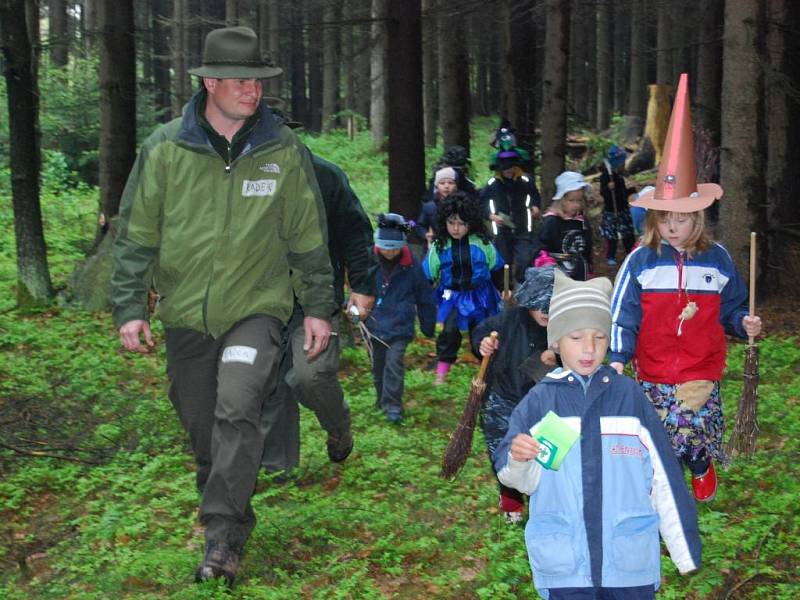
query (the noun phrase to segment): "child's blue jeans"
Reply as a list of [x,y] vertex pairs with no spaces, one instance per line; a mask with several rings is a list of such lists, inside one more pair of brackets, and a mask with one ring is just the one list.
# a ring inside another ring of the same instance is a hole
[[655,600],[655,586],[651,585],[631,587],[621,587],[617,588],[609,587],[560,588],[549,588],[549,600]]
[[399,340],[388,342],[388,348],[379,341],[373,340],[373,364],[372,368],[373,378],[377,398],[376,403],[387,415],[391,413],[402,415],[402,399],[404,388],[404,354],[408,342],[404,340]]

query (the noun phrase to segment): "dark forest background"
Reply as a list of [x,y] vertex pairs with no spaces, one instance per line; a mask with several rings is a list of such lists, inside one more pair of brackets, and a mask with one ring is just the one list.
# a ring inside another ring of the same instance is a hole
[[[284,69],[284,76],[266,82],[266,94],[311,133],[342,127],[370,131],[375,147],[388,150],[390,209],[414,217],[425,185],[425,147],[459,144],[484,158],[486,139],[470,139],[470,120],[477,115],[505,116],[512,122],[522,143],[533,150],[533,169],[547,197],[572,148],[568,137],[577,130],[602,132],[620,120],[632,130],[634,140],[644,133],[649,112],[669,111],[671,91],[681,72],[689,73],[696,135],[702,148],[701,179],[722,182],[726,195],[719,207],[718,237],[726,243],[741,268],[745,265],[750,230],[759,231],[763,290],[776,289],[797,275],[800,210],[794,166],[800,162],[800,146],[792,138],[800,129],[800,3],[789,0],[471,0],[224,0],[0,0],[0,18],[8,113],[0,124],[0,155],[11,164],[19,277],[18,302],[47,302],[53,293],[48,274],[38,198],[42,151],[58,151],[85,182],[99,184],[101,211],[112,219],[139,141],[157,125],[177,116],[197,85],[185,71],[201,62],[203,38],[212,28],[239,23],[258,31],[264,56]],[[96,247],[104,233],[98,228]]]

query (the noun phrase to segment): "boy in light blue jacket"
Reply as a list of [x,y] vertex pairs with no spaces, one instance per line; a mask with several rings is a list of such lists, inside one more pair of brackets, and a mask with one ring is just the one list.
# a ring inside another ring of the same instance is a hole
[[[500,482],[531,496],[525,538],[535,586],[540,595],[547,600],[653,600],[660,581],[659,531],[681,575],[700,568],[701,548],[696,508],[661,422],[635,381],[602,364],[609,344],[611,282],[604,278],[583,282],[571,280],[556,269],[547,330],[549,346],[559,351],[564,368],[551,372],[527,394],[513,412],[508,432],[493,456]],[[536,430],[550,410],[561,418],[560,423],[581,435],[568,451],[557,471],[541,465],[548,464],[543,446],[553,448]]]

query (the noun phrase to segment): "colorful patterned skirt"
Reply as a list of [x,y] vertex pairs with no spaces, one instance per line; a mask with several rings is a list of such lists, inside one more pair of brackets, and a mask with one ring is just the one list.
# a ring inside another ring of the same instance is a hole
[[660,416],[677,457],[682,460],[692,462],[705,457],[718,462],[722,467],[727,467],[729,460],[724,451],[723,444],[724,425],[723,410],[719,381],[711,382],[710,392],[706,401],[701,404],[690,405],[678,398],[678,391],[681,385],[656,383],[641,381],[644,392]]
[[627,210],[621,210],[616,213],[609,211],[603,211],[600,229],[601,236],[606,239],[615,240],[619,238],[627,238],[635,236],[633,221],[630,212]]
[[491,281],[484,281],[471,290],[460,291],[449,289],[441,285],[437,289],[438,306],[437,315],[437,322],[443,323],[453,310],[457,311],[456,322],[460,331],[467,331],[470,325],[474,325],[499,312],[500,308],[500,296]]

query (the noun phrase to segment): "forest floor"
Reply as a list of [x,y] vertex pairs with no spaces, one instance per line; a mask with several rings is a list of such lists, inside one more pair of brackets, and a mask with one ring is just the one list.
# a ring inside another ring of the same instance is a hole
[[[487,461],[481,434],[476,432],[471,459],[454,481],[438,477],[443,449],[461,414],[476,365],[465,348],[445,386],[434,387],[428,369],[434,342],[420,338],[409,346],[405,397],[406,419],[400,427],[389,424],[375,409],[368,359],[361,345],[343,349],[340,379],[352,408],[356,443],[354,453],[340,466],[327,461],[324,434],[307,410],[302,415],[302,462],[294,479],[280,485],[261,474],[253,501],[259,520],[246,550],[237,587],[229,594],[218,584],[193,585],[191,575],[202,554],[202,532],[197,522],[193,464],[185,437],[167,397],[162,332],[156,324],[157,351],[143,356],[122,352],[108,312],[88,313],[62,303],[47,310],[23,311],[14,308],[15,267],[11,200],[0,177],[0,511],[0,597],[11,600],[141,598],[354,599],[417,598],[499,599],[534,598],[521,526],[507,526],[498,512],[496,485]],[[794,297],[765,304],[766,338],[760,341],[759,440],[753,458],[735,458],[713,503],[699,507],[705,566],[696,574],[681,579],[667,556],[662,557],[663,582],[658,599],[794,599],[800,597],[800,522],[796,519],[800,482],[794,474],[800,457],[800,362]],[[43,194],[43,208],[51,269],[56,286],[65,289],[74,265],[92,240],[97,190],[62,190]],[[358,156],[337,155],[343,140],[319,140],[321,154],[341,164],[354,164],[353,184],[372,213],[382,208],[384,183],[367,163],[374,159],[365,140]],[[732,429],[742,388],[743,343],[731,342],[723,392],[728,425]]]

